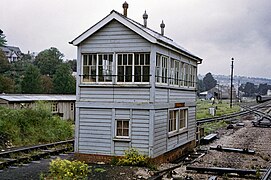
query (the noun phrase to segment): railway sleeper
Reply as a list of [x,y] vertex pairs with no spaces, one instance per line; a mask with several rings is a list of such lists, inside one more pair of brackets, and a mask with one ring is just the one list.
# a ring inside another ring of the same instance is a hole
[[246,148],[243,149],[233,148],[222,147],[221,145],[217,145],[216,147],[212,146],[210,146],[210,150],[214,150],[228,152],[235,152],[247,154],[255,154],[255,151],[254,150],[250,150]]
[[233,173],[237,174],[241,176],[250,175],[256,175],[256,170],[250,170],[240,169],[228,168],[212,167],[198,167],[192,166],[188,166],[187,165],[186,170],[192,170],[196,171],[200,173],[209,172],[220,174],[222,175],[223,174],[228,174]]

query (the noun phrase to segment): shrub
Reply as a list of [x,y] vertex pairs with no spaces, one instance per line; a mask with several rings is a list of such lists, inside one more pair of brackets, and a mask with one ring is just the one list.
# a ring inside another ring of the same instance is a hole
[[125,150],[125,152],[124,157],[118,160],[117,165],[123,165],[140,166],[148,166],[149,162],[149,158],[145,155],[140,154],[135,148],[131,148],[127,150]]
[[5,135],[1,139],[2,142],[0,146],[3,146],[3,141],[8,141],[16,146],[37,144],[40,143],[44,143],[53,142],[61,140],[65,140],[73,138],[73,124],[64,120],[57,116],[53,116],[48,108],[49,105],[44,103],[43,104],[39,103],[35,108],[31,109],[12,109],[0,107],[0,134]]
[[83,162],[77,161],[61,160],[63,159],[58,158],[56,159],[51,161],[49,169],[49,174],[45,175],[45,177],[41,177],[41,179],[87,179],[87,176],[90,171],[89,166]]

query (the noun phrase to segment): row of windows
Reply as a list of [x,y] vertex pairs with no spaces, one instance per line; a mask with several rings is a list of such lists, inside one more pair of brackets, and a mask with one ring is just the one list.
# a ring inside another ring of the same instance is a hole
[[[171,133],[177,132],[187,128],[187,118],[188,120],[187,111],[189,110],[185,109],[175,109],[173,110],[169,110],[168,125],[168,132]],[[121,138],[129,138],[129,123],[130,123],[129,119],[117,119],[116,122],[116,137]]]
[[[113,75],[113,53],[109,54],[83,54],[83,69],[82,82],[112,82],[116,76],[116,82],[125,83],[135,83],[150,82],[150,53],[118,53],[116,56],[116,75]],[[177,86],[184,86],[195,87],[196,77],[196,67],[178,60],[174,59],[168,57],[163,55],[157,54],[156,59],[156,72],[155,74],[157,83],[172,85]]]
[[157,54],[156,59],[156,82],[158,83],[174,85],[180,86],[184,86],[195,87],[196,85],[196,67],[191,65],[172,58],[168,58],[168,57],[163,55]]
[[[55,102],[51,104],[51,111],[54,112],[58,112],[58,104],[59,103]],[[70,110],[73,111],[74,109],[74,103],[70,103]]]
[[[149,72],[150,66],[150,57],[149,53],[124,53],[120,54],[117,54],[116,65],[117,82],[149,82],[150,70]],[[83,82],[112,82],[113,74],[113,54],[84,54],[83,57]]]

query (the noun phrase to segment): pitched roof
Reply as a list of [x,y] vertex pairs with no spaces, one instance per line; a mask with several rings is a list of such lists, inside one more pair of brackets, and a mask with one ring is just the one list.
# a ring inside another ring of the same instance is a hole
[[10,57],[15,53],[18,57],[21,56],[22,53],[19,47],[9,46],[3,46],[1,47],[0,47],[6,54],[7,57]]
[[74,45],[76,46],[78,45],[90,36],[96,32],[114,19],[121,23],[141,36],[150,42],[156,44],[166,47],[170,49],[176,50],[180,53],[187,55],[201,63],[202,59],[193,54],[181,46],[179,45],[171,39],[165,36],[164,36],[157,32],[147,27],[145,27],[141,24],[125,16],[114,10],[113,9],[110,14],[84,32],[76,38],[70,42],[69,43]]
[[74,95],[60,95],[42,94],[38,94],[34,95],[30,94],[2,94],[4,95],[0,95],[0,99],[1,99],[12,102],[25,102],[30,101],[28,102],[35,101],[74,101],[76,100],[76,96]]

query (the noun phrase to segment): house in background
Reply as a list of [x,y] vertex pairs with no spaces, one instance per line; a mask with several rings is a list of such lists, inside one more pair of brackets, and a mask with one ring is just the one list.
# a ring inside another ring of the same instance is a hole
[[74,95],[62,95],[40,94],[42,95],[34,94],[36,95],[30,94],[0,94],[0,106],[3,106],[15,109],[27,108],[31,108],[35,106],[35,102],[36,103],[40,101],[48,103],[51,107],[52,114],[57,115],[58,115],[63,118],[61,119],[68,120],[74,120],[75,114],[75,104],[76,96]]
[[20,49],[18,48],[20,47],[8,46],[2,46],[4,47],[0,47],[5,54],[7,58],[10,63],[17,61],[22,57],[22,53]]
[[123,15],[113,10],[110,14],[69,43],[76,45],[78,50],[77,63],[76,121],[75,142],[75,152],[78,159],[88,162],[102,161],[107,162],[115,155],[122,156],[127,148],[135,148],[147,155],[157,162],[164,162],[172,160],[195,147],[196,124],[195,120],[196,108],[196,85],[197,65],[203,60],[177,44],[171,39],[164,35],[165,23],[160,24],[161,33],[155,32],[147,27],[147,13],[143,14],[143,25],[127,17],[128,3],[123,4],[124,11]]

